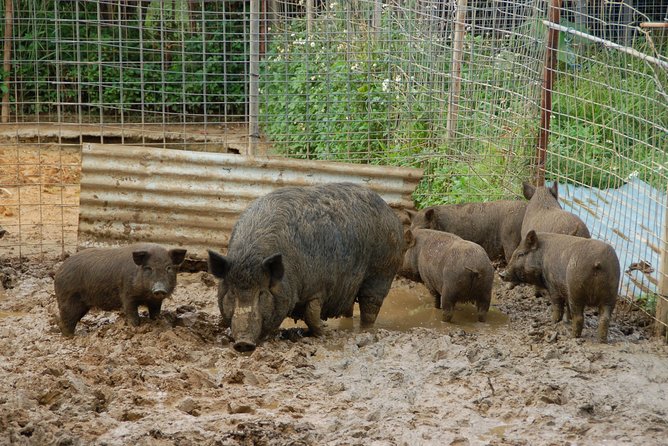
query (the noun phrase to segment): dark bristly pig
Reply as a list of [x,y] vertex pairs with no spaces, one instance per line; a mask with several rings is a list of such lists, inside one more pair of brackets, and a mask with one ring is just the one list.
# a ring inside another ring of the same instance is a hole
[[523,184],[523,193],[525,198],[529,200],[521,229],[521,236],[523,237],[530,231],[564,234],[587,238],[590,238],[590,233],[584,222],[577,216],[567,211],[562,209],[558,201],[558,183],[555,181],[551,187],[535,187],[525,181]]
[[450,233],[428,229],[407,230],[404,235],[407,248],[399,274],[412,280],[421,281],[435,298],[436,307],[444,309],[443,320],[448,322],[452,320],[455,302],[470,302],[476,304],[478,320],[484,323],[490,305],[494,274],[494,269],[486,253],[481,246]]
[[527,205],[526,201],[501,200],[485,203],[471,203],[435,206],[426,208],[418,212],[409,212],[411,219],[411,229],[432,229],[451,233],[482,246],[491,261],[502,259],[508,261],[521,239],[520,233]]
[[561,234],[540,233],[530,230],[514,253],[505,271],[500,274],[502,279],[508,281],[528,283],[546,288],[549,292],[552,304],[552,319],[555,323],[561,321],[564,313],[564,305],[567,304],[572,317],[572,333],[574,337],[581,337],[584,320],[584,307],[597,306],[599,313],[598,338],[602,342],[606,342],[610,318],[615,306],[620,278],[620,265],[615,250],[607,243],[597,240]]
[[64,336],[72,336],[79,321],[91,308],[95,308],[108,311],[122,309],[129,325],[139,326],[138,306],[144,305],[148,307],[150,319],[154,319],[159,315],[163,301],[170,296],[176,285],[176,274],[186,255],[186,249],[174,249],[168,250],[159,245],[150,243],[140,243],[117,248],[87,248],[66,259],[56,273],[54,279],[54,285],[60,316],[60,328]]
[[253,351],[261,340],[276,332],[285,317],[304,320],[313,336],[323,334],[322,320],[348,314],[355,300],[359,303],[362,326],[371,326],[375,320],[402,259],[403,245],[402,224],[393,211],[378,194],[367,188],[349,183],[331,183],[317,186],[280,188],[254,201],[241,215],[233,228],[226,257],[209,250],[209,269],[219,280],[218,301],[223,324],[231,328],[234,349],[238,351]]

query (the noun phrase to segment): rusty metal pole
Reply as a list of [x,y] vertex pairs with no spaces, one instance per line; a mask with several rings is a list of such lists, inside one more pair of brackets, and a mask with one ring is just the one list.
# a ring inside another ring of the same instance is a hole
[[663,239],[661,243],[661,254],[659,266],[659,274],[658,295],[656,298],[656,313],[655,332],[656,336],[661,337],[668,342],[668,253],[668,203],[666,203],[666,208],[664,213],[663,232]]
[[3,66],[3,86],[4,92],[2,97],[1,118],[1,122],[5,123],[9,122],[10,106],[9,96],[11,64],[12,34],[13,34],[13,0],[5,0],[5,20]]
[[[553,28],[548,25],[546,43],[546,48],[543,77],[543,82],[541,102],[541,115],[536,158],[535,184],[538,186],[543,186],[545,181],[545,168],[552,107],[552,92],[557,62],[557,54],[559,39],[559,30]],[[560,20],[560,11],[563,0],[552,0],[550,6],[548,14],[548,21],[552,24],[559,24]]]

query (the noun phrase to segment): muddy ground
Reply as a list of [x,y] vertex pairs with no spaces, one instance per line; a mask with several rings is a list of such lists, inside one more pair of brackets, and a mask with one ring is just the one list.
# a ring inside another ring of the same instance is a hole
[[140,328],[129,327],[116,312],[94,312],[83,318],[73,339],[62,338],[56,327],[56,306],[50,273],[54,264],[24,264],[0,299],[0,444],[41,445],[430,445],[641,445],[664,445],[668,436],[668,346],[646,338],[646,321],[638,311],[618,306],[607,346],[595,342],[596,319],[588,313],[583,339],[571,339],[566,326],[549,323],[549,304],[527,287],[509,288],[498,282],[489,323],[476,323],[472,305],[460,305],[452,324],[444,323],[424,287],[397,279],[373,331],[359,331],[358,318],[329,321],[324,338],[302,338],[294,324],[287,324],[281,338],[269,340],[249,356],[238,355],[229,346],[227,334],[219,325],[213,281],[207,273],[180,273],[177,291],[165,305],[161,319],[151,322],[144,316]]

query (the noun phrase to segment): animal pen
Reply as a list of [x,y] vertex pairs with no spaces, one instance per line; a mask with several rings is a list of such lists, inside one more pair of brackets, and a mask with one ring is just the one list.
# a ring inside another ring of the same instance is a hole
[[[8,232],[0,241],[1,259],[50,258],[77,250],[82,147],[89,142],[151,148],[354,163],[376,166],[420,168],[425,174],[412,195],[416,206],[519,197],[523,180],[559,181],[561,204],[587,222],[593,236],[614,245],[625,273],[619,294],[656,316],[658,327],[668,321],[666,236],[668,145],[668,3],[664,0],[354,0],[322,1],[102,0],[98,1],[6,0],[2,6],[4,49],[0,159],[0,225]],[[174,183],[187,192],[187,179]]]

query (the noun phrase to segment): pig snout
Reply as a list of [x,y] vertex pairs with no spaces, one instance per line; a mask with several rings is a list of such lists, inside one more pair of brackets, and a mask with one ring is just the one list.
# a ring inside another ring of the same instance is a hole
[[246,340],[242,340],[235,342],[233,345],[234,350],[241,353],[254,351],[256,347],[256,343]]
[[254,350],[261,337],[261,322],[258,311],[249,306],[237,306],[232,319],[231,328],[232,336],[235,342],[232,346],[236,352],[250,352]]
[[158,298],[163,299],[166,297],[168,293],[168,289],[167,285],[161,282],[158,282],[153,285],[151,291],[154,297]]
[[505,281],[508,281],[509,279],[509,275],[507,271],[508,270],[503,270],[498,273],[501,279]]

